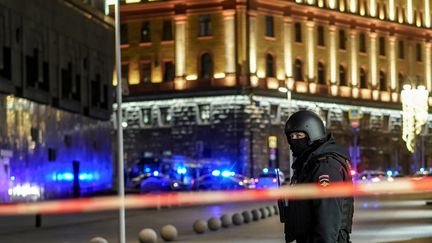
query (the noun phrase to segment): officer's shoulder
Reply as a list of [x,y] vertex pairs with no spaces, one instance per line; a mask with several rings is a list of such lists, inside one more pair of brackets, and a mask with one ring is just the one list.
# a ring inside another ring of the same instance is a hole
[[339,160],[335,158],[335,157],[328,154],[321,154],[323,155],[319,155],[316,160],[320,165],[328,165],[333,166],[338,168],[342,166]]

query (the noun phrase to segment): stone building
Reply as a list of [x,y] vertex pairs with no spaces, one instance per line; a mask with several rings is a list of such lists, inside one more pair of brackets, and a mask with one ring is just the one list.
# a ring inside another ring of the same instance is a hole
[[7,1],[0,2],[0,196],[0,201],[38,200],[63,197],[76,196],[110,188],[112,183],[111,136],[112,125],[109,120],[112,112],[112,84],[114,39],[113,20],[81,1],[72,0],[58,1],[37,0],[33,1]]
[[[193,159],[226,160],[237,168],[238,172],[253,176],[264,167],[277,166],[288,172],[289,163],[288,146],[282,132],[283,125],[290,113],[300,109],[313,109],[323,117],[328,128],[340,142],[351,147],[354,165],[360,169],[398,169],[407,173],[432,163],[431,150],[419,148],[413,157],[406,149],[402,136],[402,117],[400,92],[404,83],[413,80],[431,90],[432,84],[430,0],[383,1],[343,0],[267,0],[137,1],[127,1],[121,6],[122,82],[126,86],[124,110],[125,121],[125,150],[129,161],[146,154],[163,155],[182,155]],[[429,121],[418,143],[420,148],[428,148],[431,144],[430,134],[432,125]],[[361,114],[360,122],[349,120],[354,113]],[[291,102],[287,97],[287,89],[291,95]]]

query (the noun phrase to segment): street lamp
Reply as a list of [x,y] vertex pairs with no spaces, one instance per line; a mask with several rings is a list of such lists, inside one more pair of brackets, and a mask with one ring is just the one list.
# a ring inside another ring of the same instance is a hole
[[422,130],[423,126],[426,122],[428,117],[428,97],[429,91],[423,85],[419,85],[416,87],[409,84],[405,84],[401,93],[401,97],[403,112],[403,132],[402,137],[406,144],[407,148],[410,152],[414,152],[415,146],[416,136],[420,134]]
[[[286,93],[288,102],[288,112],[290,112],[291,106],[291,91],[288,86],[286,87],[282,87],[282,86],[278,88],[278,91],[284,93]],[[293,157],[292,152],[293,151],[289,150],[289,164],[290,178],[291,178],[293,174],[291,169],[293,162]]]

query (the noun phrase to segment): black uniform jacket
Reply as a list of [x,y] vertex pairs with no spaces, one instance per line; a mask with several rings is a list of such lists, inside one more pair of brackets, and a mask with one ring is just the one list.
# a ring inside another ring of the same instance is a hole
[[[352,219],[353,215],[353,197],[348,198],[331,198],[312,200],[296,200],[288,202],[288,206],[284,210],[285,223],[285,234],[293,240],[301,236],[307,236],[307,242],[322,243],[336,243],[341,236],[341,231],[344,230],[346,234],[351,232]],[[346,148],[336,144],[332,136],[328,135],[325,142],[318,145],[299,156],[293,164],[294,174],[291,180],[291,186],[302,183],[317,183],[324,187],[331,188],[332,183],[345,181],[352,183],[349,164],[349,154]]]

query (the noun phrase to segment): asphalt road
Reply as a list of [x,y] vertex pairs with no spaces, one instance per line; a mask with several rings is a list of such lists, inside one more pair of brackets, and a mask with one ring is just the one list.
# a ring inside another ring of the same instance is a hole
[[[271,202],[258,202],[221,205],[211,205],[196,207],[168,208],[156,209],[128,210],[126,214],[127,243],[138,243],[138,232],[144,228],[154,228],[157,233],[163,225],[172,224],[177,227],[179,234],[176,242],[196,242],[229,243],[258,242],[283,243],[283,225],[279,223],[279,216],[273,216],[254,222],[237,226],[232,226],[215,231],[208,231],[203,234],[196,234],[192,229],[193,222],[198,219],[208,220],[211,216],[218,217],[224,214],[231,214],[262,207],[275,205]],[[368,199],[357,199],[355,211],[354,228],[351,241],[364,243],[383,242],[432,242],[432,206],[427,206],[424,200],[397,201]],[[35,216],[0,217],[0,243],[11,243],[15,242],[24,243],[81,243],[88,242],[92,237],[99,236],[103,237],[110,242],[117,242],[118,227],[117,212],[109,212],[61,215],[42,215],[42,228],[35,228]],[[164,242],[159,236],[158,242]]]

